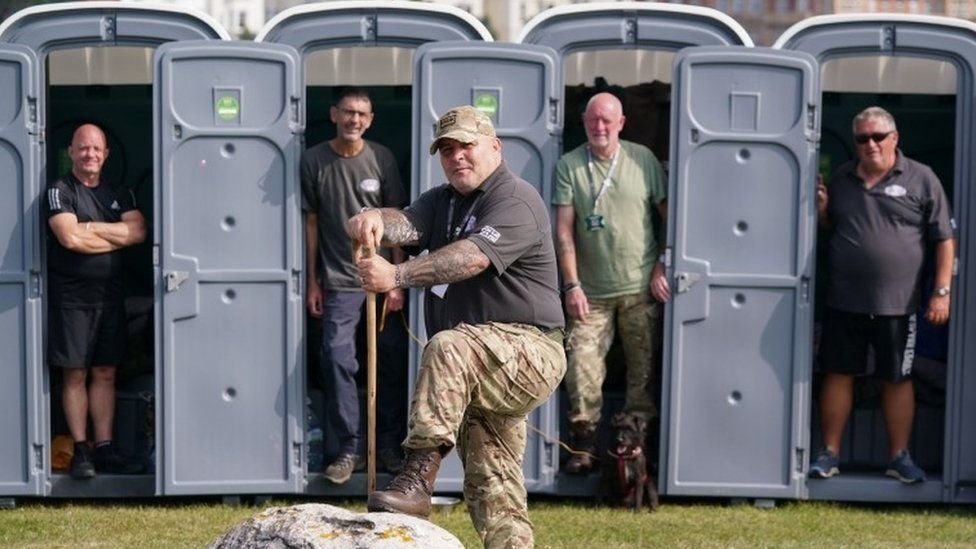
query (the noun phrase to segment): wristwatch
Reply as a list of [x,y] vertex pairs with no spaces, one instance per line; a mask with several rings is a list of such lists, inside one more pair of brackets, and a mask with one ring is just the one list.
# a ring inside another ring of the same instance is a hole
[[934,295],[935,295],[939,297],[944,297],[949,295],[950,293],[950,287],[948,286],[944,286],[938,288],[934,290]]

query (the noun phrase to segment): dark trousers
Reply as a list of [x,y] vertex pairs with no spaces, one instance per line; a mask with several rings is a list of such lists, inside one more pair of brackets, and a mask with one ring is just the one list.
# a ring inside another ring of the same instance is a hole
[[[359,368],[356,345],[357,328],[364,308],[365,294],[360,291],[344,291],[326,290],[323,306],[323,337],[320,361],[320,379],[325,395],[327,416],[326,435],[334,437],[339,443],[339,452],[363,454],[359,396],[356,378]],[[407,336],[400,313],[390,313],[385,328],[377,337],[377,448],[397,448],[405,433],[407,400]],[[377,323],[380,315],[382,296],[378,300]]]

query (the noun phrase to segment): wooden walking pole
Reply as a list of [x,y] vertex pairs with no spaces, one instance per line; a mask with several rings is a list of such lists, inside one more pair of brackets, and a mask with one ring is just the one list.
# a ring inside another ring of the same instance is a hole
[[[376,489],[376,399],[377,339],[376,293],[367,291],[366,296],[367,340],[367,496]],[[353,245],[354,262],[364,253],[365,257],[372,257],[376,251],[370,246],[362,246],[359,242],[354,240]]]

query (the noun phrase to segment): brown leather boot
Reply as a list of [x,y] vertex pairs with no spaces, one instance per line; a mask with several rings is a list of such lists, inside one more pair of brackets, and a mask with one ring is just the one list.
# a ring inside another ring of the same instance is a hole
[[577,475],[588,475],[595,466],[596,458],[596,426],[584,421],[572,422],[570,429],[570,447],[578,453],[571,454],[563,469],[567,473]]
[[441,454],[439,448],[428,448],[417,450],[408,450],[401,470],[385,490],[378,490],[368,494],[367,509],[372,512],[393,512],[406,514],[425,519],[429,517],[431,510],[431,497],[435,480],[441,461]]

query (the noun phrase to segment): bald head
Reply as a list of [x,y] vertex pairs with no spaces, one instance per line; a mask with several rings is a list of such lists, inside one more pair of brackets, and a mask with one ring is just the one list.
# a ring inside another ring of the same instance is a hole
[[609,158],[616,150],[619,144],[619,134],[623,127],[625,119],[621,102],[613,94],[603,92],[593,96],[588,102],[583,116],[583,120],[589,145],[594,154],[601,158]]
[[76,129],[73,135],[71,143],[68,148],[68,155],[72,162],[72,173],[81,181],[86,184],[94,185],[98,184],[102,167],[109,153],[104,132],[97,126],[93,124],[84,124]]

